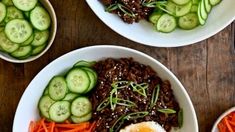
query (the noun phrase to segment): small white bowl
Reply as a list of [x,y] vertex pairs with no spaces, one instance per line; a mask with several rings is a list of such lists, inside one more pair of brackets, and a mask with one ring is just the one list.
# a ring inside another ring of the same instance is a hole
[[222,119],[226,116],[232,112],[235,112],[235,107],[233,107],[231,108],[226,111],[221,115],[219,117],[214,124],[211,132],[219,132],[218,127],[217,126]]
[[7,54],[0,51],[0,58],[13,63],[24,63],[29,62],[35,60],[43,55],[51,46],[55,38],[55,37],[57,30],[57,20],[55,12],[50,2],[48,1],[50,0],[39,0],[43,6],[48,12],[51,18],[50,37],[49,35],[48,43],[44,50],[40,53],[35,56],[32,56],[28,58],[20,60],[21,59],[18,59],[14,58]]
[[177,29],[170,33],[161,33],[154,30],[154,26],[150,23],[144,20],[140,21],[139,23],[129,24],[124,23],[116,14],[112,14],[105,11],[105,7],[103,5],[100,0],[86,0],[86,1],[95,14],[108,26],[116,32],[125,37],[133,41],[147,45],[158,47],[176,47],[183,46],[199,42],[208,38],[220,31],[228,25],[235,20],[235,0],[224,0],[218,5],[214,7],[210,13],[205,25],[203,26],[199,26],[192,30],[185,30]]
[[[68,70],[79,60],[96,61],[106,58],[115,58],[132,57],[136,61],[151,66],[158,74],[158,76],[164,80],[169,80],[171,84],[174,94],[180,106],[183,110],[183,127],[178,131],[185,132],[198,132],[198,124],[196,114],[190,98],[185,89],[178,79],[163,65],[159,62],[153,58],[141,52],[131,49],[123,47],[115,46],[108,46],[102,45],[104,46],[95,46],[83,48],[73,51],[62,56],[52,62],[39,72],[36,76],[31,82],[24,93],[20,101],[16,111],[14,121],[13,128],[13,132],[17,132],[20,130],[23,132],[27,132],[29,125],[30,121],[39,119],[38,102],[42,94],[44,89],[50,80],[53,76],[61,74]],[[176,132],[173,128],[171,132]]]

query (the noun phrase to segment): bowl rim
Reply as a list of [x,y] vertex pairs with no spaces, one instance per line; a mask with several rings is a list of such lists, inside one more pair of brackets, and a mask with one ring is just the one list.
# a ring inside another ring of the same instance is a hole
[[217,132],[215,131],[219,128],[217,126],[219,123],[224,117],[232,112],[235,112],[235,106],[232,107],[228,109],[220,115],[214,123],[211,131],[213,132]]
[[85,50],[95,49],[99,49],[103,48],[108,49],[108,48],[112,49],[116,49],[128,51],[138,54],[143,57],[148,59],[161,67],[164,71],[165,72],[175,80],[176,84],[180,86],[179,87],[185,96],[189,104],[189,108],[192,113],[193,121],[196,131],[197,132],[199,132],[197,116],[192,102],[185,88],[184,87],[175,75],[165,66],[157,60],[150,56],[140,51],[133,49],[121,46],[111,45],[94,45],[96,46],[91,46],[85,47],[71,51],[59,57],[47,65],[34,77],[25,90],[23,94],[20,99],[19,103],[18,103],[16,111],[14,117],[12,130],[15,132],[17,132],[13,130],[16,130],[15,126],[16,120],[18,117],[19,109],[20,109],[19,107],[23,105],[23,100],[27,94],[30,94],[28,88],[29,87],[32,85],[32,82],[35,82],[39,75],[44,71],[53,65],[57,63],[63,59],[63,58],[67,58],[68,60],[68,56],[72,56],[70,55],[75,54],[78,52],[81,52]]
[[[44,3],[46,4],[42,6],[45,8],[45,5],[49,7],[48,8],[52,11],[49,12],[47,8],[46,10],[48,11],[52,21],[55,23],[51,25],[51,29],[53,29],[51,34],[51,38],[48,43],[46,47],[41,53],[36,55],[37,56],[32,56],[32,57],[21,60],[19,59],[13,59],[3,55],[1,55],[5,53],[0,53],[0,58],[6,61],[13,63],[25,63],[33,61],[37,59],[46,53],[49,49],[53,43],[54,42],[57,31],[57,17],[54,9],[51,3],[47,0],[43,0]],[[43,1],[41,0],[38,1]]]
[[92,5],[92,0],[85,0],[87,4],[88,4],[90,8],[101,21],[107,26],[115,32],[122,36],[123,37],[134,42],[144,45],[155,47],[181,47],[191,45],[200,42],[209,38],[221,31],[225,28],[231,23],[235,20],[235,13],[234,15],[230,20],[223,24],[218,28],[216,28],[216,30],[209,32],[208,33],[204,35],[199,38],[196,38],[192,40],[181,42],[172,42],[167,44],[167,45],[163,43],[159,43],[154,45],[153,42],[149,41],[145,41],[138,39],[137,39],[133,37],[126,36],[120,31],[119,31],[111,24],[105,19],[100,15],[100,12],[95,11],[94,7],[92,7],[96,5]]

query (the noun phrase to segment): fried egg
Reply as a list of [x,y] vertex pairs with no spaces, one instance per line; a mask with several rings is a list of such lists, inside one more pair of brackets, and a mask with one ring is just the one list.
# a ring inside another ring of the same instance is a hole
[[127,126],[123,129],[120,130],[120,132],[166,132],[166,130],[157,123],[152,121],[147,121],[149,122],[143,122],[135,124],[130,124],[132,125]]

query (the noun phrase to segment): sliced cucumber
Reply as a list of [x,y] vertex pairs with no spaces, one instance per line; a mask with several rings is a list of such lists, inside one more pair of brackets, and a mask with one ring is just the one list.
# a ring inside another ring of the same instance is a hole
[[92,90],[95,86],[97,82],[97,73],[93,70],[89,68],[85,67],[81,68],[84,69],[87,73],[89,77],[90,81],[90,83],[89,87],[86,92],[86,93]]
[[35,47],[32,51],[32,55],[36,55],[40,53],[45,49],[46,45],[46,44],[43,45]]
[[18,48],[17,50],[10,54],[14,57],[19,58],[21,58],[27,56],[29,56],[30,55],[32,51],[32,47],[30,45],[28,46],[23,46]]
[[51,23],[51,20],[49,15],[47,11],[43,8],[39,6],[37,6],[31,11],[30,16],[30,20],[33,26],[37,29],[43,31],[41,30],[45,30],[49,28]]
[[6,16],[6,11],[7,13],[6,8],[6,7],[1,1],[0,4],[0,22],[2,22]]
[[212,8],[211,4],[210,4],[209,0],[201,0],[204,1],[205,8],[208,14],[209,12],[210,14],[210,12]]
[[33,31],[31,26],[26,20],[20,19],[14,19],[7,23],[6,27],[5,28],[5,32],[7,37],[13,42],[17,43],[21,43],[25,41],[31,36]]
[[0,27],[0,32],[4,31],[4,27]]
[[207,19],[208,15],[206,11],[204,2],[203,1],[205,0],[202,0],[200,3],[200,10],[201,16],[205,21]]
[[168,14],[163,14],[159,19],[157,23],[157,30],[161,32],[167,33],[171,32],[175,29],[177,25],[176,23],[176,19],[172,16]]
[[163,13],[163,11],[162,10],[158,10],[158,11],[152,13],[149,17],[149,21],[154,24],[156,24],[158,20],[161,16]]
[[183,5],[188,3],[189,2],[191,1],[189,0],[172,0],[175,4],[179,5]]
[[38,2],[38,0],[12,0],[13,4],[19,9],[23,11],[29,11],[33,9],[36,5]]
[[78,62],[74,64],[74,67],[91,67],[97,62],[93,61],[88,61],[80,60],[82,61],[78,61]]
[[63,97],[63,100],[71,102],[72,101],[80,95],[73,93],[69,93],[67,94],[66,95],[64,99]]
[[176,6],[175,16],[176,15],[178,17],[183,16],[190,12],[192,4],[193,3],[189,2],[185,5],[178,6],[180,5]]
[[56,122],[63,122],[67,119],[68,119],[71,114],[70,111],[70,103],[67,101],[58,101],[54,103],[54,105],[53,103],[49,109],[49,115],[50,119]]
[[55,104],[55,101],[51,99],[48,95],[44,95],[46,96],[42,96],[40,100],[38,105],[40,112],[41,113],[43,117],[48,118],[49,118],[49,109],[54,102]]
[[210,4],[213,6],[214,6],[220,3],[222,0],[209,0]]
[[89,113],[81,117],[73,116],[71,116],[71,119],[73,123],[80,123],[89,121],[92,117],[92,112]]
[[202,25],[204,25],[206,21],[206,20],[203,19],[201,15],[201,4],[199,4],[198,9],[198,13],[197,11],[199,23]]
[[52,78],[48,86],[49,90],[48,88],[49,92],[49,95],[52,99],[58,101],[56,100],[60,100],[64,98],[68,90],[67,87],[66,82],[64,78],[60,76],[56,76]]
[[195,14],[198,10],[198,5],[192,5],[190,12],[195,12]]
[[45,44],[49,37],[49,31],[47,30],[43,31],[35,31],[34,34],[34,40],[32,41],[32,45],[35,46],[39,46]]
[[26,46],[30,44],[31,44],[34,39],[34,32],[27,40],[20,44],[22,46]]
[[176,7],[179,6],[174,3],[170,1],[167,1],[166,8],[166,10],[170,12],[170,14],[175,16],[176,14]]
[[10,41],[6,36],[4,32],[1,32],[0,35],[0,45],[5,52],[10,53],[14,52],[15,51],[19,48],[19,45]]
[[12,1],[13,0],[2,0],[2,4],[3,3],[7,6],[13,6],[14,5]]
[[66,79],[67,84],[70,91],[76,93],[85,93],[89,87],[90,83],[90,80],[88,74],[83,69],[79,68],[74,68],[68,72]]
[[199,22],[198,17],[196,13],[188,13],[190,14],[186,14],[186,15],[179,18],[178,23],[179,27],[183,29],[188,30],[192,29],[198,26]]
[[6,11],[7,13],[5,19],[4,18],[5,23],[7,23],[12,20],[15,19],[20,19],[24,18],[23,13],[15,7],[14,6],[10,6],[8,7],[7,7]]
[[194,4],[198,4],[199,2],[199,0],[192,0],[193,5]]
[[48,95],[49,93],[48,87],[47,86],[44,90],[43,95]]
[[84,97],[79,97],[77,98],[72,102],[71,107],[71,113],[75,116],[76,116],[80,117],[85,115],[91,112],[92,108],[92,105],[88,98]]

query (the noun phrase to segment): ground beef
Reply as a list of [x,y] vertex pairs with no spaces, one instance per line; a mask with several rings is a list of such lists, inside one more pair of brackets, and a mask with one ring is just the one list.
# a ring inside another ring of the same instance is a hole
[[[130,13],[130,12],[135,15],[133,16],[128,15],[118,8],[110,12],[117,14],[124,22],[129,23],[138,22],[142,19],[146,19],[152,12],[154,8],[152,8],[146,7],[142,5],[143,0],[99,0],[107,7],[109,7],[111,5],[119,3],[119,4],[123,5],[124,8],[123,9]],[[147,1],[153,1],[151,0],[144,0]]]
[[[165,128],[169,132],[172,127],[177,127],[179,126],[178,122],[178,118],[177,114],[180,109],[178,104],[174,97],[169,81],[164,81],[159,78],[154,70],[150,67],[139,63],[135,61],[131,58],[127,58],[115,59],[110,58],[97,62],[94,67],[94,68],[98,74],[98,82],[96,87],[92,92],[90,99],[91,99],[93,106],[93,115],[92,119],[98,122],[96,129],[97,132],[108,132],[110,128],[120,116],[135,112],[144,111],[148,111],[150,114],[140,119],[126,121],[122,126],[122,128],[132,123],[136,123],[146,121],[155,121]],[[107,107],[100,111],[96,111],[97,106],[110,95],[110,91],[112,90],[111,84],[118,81],[132,81],[139,84],[142,83],[148,83],[149,85],[147,92],[147,98],[135,92],[128,87],[119,90],[118,95],[121,98],[130,100],[137,104],[138,107],[134,107],[128,108],[124,106],[117,105],[117,106],[113,112],[110,108],[111,107]],[[160,85],[159,97],[155,106],[151,110],[149,106],[151,101],[152,95],[154,89],[158,85]],[[159,111],[155,110],[161,108],[168,108],[173,109],[178,112],[175,114],[166,114],[158,112]]]

